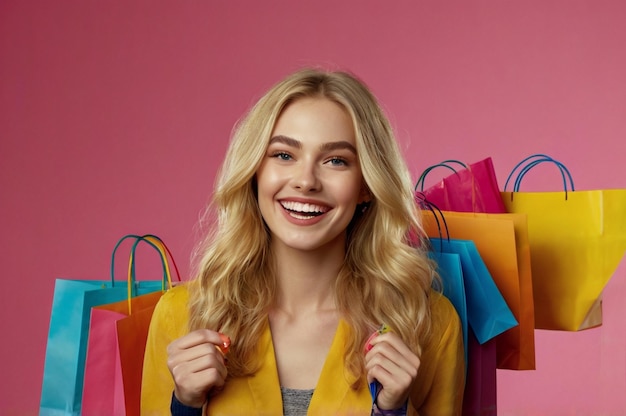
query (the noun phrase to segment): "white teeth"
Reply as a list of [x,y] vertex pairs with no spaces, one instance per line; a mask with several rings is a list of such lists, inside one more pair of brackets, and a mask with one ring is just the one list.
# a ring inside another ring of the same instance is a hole
[[294,218],[304,220],[312,218],[316,217],[312,215],[307,216],[298,214],[293,212],[290,212],[289,215]]
[[290,211],[294,211],[300,213],[323,213],[327,211],[326,207],[319,206],[307,203],[302,203],[291,201],[282,201],[281,204],[284,208]]

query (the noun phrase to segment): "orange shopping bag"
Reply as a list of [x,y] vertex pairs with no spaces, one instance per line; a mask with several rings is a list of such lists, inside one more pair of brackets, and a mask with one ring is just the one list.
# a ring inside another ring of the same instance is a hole
[[[482,258],[519,325],[504,332],[496,338],[498,368],[518,370],[535,370],[534,315],[532,281],[526,216],[522,214],[497,214],[443,211],[443,216],[445,220],[450,238],[474,241]],[[424,226],[427,236],[435,238],[440,236],[439,226],[432,212],[424,210]]]

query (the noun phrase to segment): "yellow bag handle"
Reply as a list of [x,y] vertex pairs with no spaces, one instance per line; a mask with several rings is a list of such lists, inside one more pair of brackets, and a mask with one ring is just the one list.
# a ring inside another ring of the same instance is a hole
[[[128,296],[127,300],[128,304],[128,314],[132,314],[132,304],[131,300],[133,296],[133,288],[136,282],[135,263],[135,253],[137,245],[142,241],[147,243],[158,251],[162,263],[164,275],[162,282],[162,291],[173,288],[173,284],[167,255],[169,254],[176,271],[179,282],[180,280],[180,275],[178,268],[170,251],[161,238],[151,234],[140,236],[130,235],[135,238],[129,258],[127,284],[128,292]],[[167,289],[165,286],[165,282],[167,282]]]

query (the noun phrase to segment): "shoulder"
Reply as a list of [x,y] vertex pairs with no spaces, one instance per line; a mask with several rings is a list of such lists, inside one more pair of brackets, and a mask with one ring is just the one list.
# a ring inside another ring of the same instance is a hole
[[451,302],[442,294],[432,289],[429,295],[431,319],[430,335],[428,344],[435,347],[443,343],[448,342],[452,339],[460,338],[462,330],[459,316]]
[[166,331],[182,335],[187,330],[189,318],[189,291],[186,283],[182,283],[166,291],[160,299],[155,308],[152,319],[152,324],[157,326]]
[[189,296],[188,283],[184,282],[186,283],[181,283],[166,291],[161,298],[161,302],[169,305],[173,307],[180,307],[182,306],[187,307],[189,300]]
[[156,307],[155,312],[159,311],[163,313],[169,313],[173,312],[178,313],[187,312],[189,301],[189,293],[187,283],[182,283],[164,292]]
[[458,315],[454,307],[447,297],[440,292],[433,290],[431,290],[429,294],[430,308],[432,316],[433,321],[444,321],[459,319]]

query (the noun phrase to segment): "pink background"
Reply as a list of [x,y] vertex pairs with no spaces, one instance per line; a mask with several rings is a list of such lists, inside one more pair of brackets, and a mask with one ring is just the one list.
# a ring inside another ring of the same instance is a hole
[[[346,1],[101,1],[4,1],[0,2],[0,256],[5,284],[0,296],[2,375],[0,383],[0,415],[33,415],[38,407],[54,278],[107,279],[112,246],[124,233],[157,233],[171,246],[186,277],[198,216],[207,201],[234,122],[267,87],[301,65],[317,64],[354,71],[370,85],[390,115],[415,177],[429,165],[451,157],[472,162],[492,155],[501,186],[514,164],[533,152],[549,153],[572,170],[578,189],[625,188],[626,84],[626,3],[620,0]],[[622,262],[604,295],[604,326],[581,333],[537,332],[537,371],[499,371],[498,406],[502,415],[626,415],[626,265]],[[553,170],[538,168],[524,183],[524,189],[557,189],[561,183]]]

